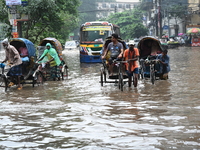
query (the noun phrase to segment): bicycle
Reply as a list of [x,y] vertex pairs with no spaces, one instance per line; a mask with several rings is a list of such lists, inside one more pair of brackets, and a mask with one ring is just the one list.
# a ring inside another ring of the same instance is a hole
[[146,61],[145,59],[145,63],[148,64],[149,64],[150,68],[150,80],[152,84],[155,84],[156,76],[155,64],[158,63],[158,60],[154,59],[154,56],[148,56]]
[[[113,79],[116,81],[108,81],[106,80],[106,76],[107,72],[109,74],[110,73],[108,69],[108,67],[105,62],[106,61],[102,60],[103,67],[101,67],[100,72],[101,72],[100,77],[100,82],[102,87],[104,83],[117,83],[118,87],[122,92],[123,90],[123,88],[125,83],[124,79],[128,77],[125,74],[124,76],[125,71],[124,67],[124,63],[127,63],[127,61],[121,61],[117,59],[114,59],[113,62],[114,68],[113,66],[114,73],[111,77],[110,75],[108,79]],[[107,68],[107,71],[106,70]]]

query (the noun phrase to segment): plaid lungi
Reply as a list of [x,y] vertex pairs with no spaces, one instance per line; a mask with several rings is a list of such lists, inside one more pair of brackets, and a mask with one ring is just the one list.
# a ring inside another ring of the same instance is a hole
[[10,69],[7,74],[7,76],[21,76],[22,74],[22,65],[20,64],[21,65],[17,65],[11,68]]
[[52,66],[54,67],[50,67],[50,70],[51,78],[55,78],[58,77],[59,79],[61,70],[59,66]]

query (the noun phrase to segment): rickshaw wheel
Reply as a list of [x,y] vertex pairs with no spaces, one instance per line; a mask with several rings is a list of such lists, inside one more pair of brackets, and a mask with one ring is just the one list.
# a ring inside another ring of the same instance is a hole
[[100,76],[100,80],[101,86],[103,86],[103,82],[104,72],[102,67],[101,69],[100,72],[101,70]]
[[33,82],[32,86],[34,87],[36,83],[37,84],[39,85],[44,83],[44,77],[42,73],[43,72],[38,71],[40,72],[37,72],[35,77],[33,78]]
[[155,82],[155,73],[156,72],[152,71],[150,73],[150,79],[153,85]]
[[141,71],[139,75],[139,78],[141,75],[141,79],[144,79],[144,69],[142,67],[141,70],[139,71]]
[[130,75],[128,78],[128,84],[130,88],[132,84],[132,77]]
[[62,68],[61,74],[62,80],[64,80],[68,78],[68,73],[67,66],[64,65]]
[[119,86],[119,88],[122,92],[123,90],[123,74],[121,73],[119,73],[119,84],[118,82]]
[[103,71],[104,77],[104,81],[106,84],[106,74],[105,70]]
[[0,87],[4,87],[5,89],[6,92],[8,87],[8,86],[6,77],[4,76],[6,75],[1,75],[0,78]]

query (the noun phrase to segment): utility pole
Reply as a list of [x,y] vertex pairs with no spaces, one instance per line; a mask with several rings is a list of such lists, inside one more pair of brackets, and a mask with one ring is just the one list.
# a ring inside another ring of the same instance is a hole
[[161,7],[161,0],[158,0],[158,19],[159,33],[159,38],[162,38],[162,20]]
[[116,14],[117,12],[117,6],[115,4],[114,11]]
[[158,36],[158,17],[157,4],[157,0],[153,1],[155,2],[154,6],[155,4],[154,8],[156,15],[155,23],[156,29],[156,34],[154,35]]

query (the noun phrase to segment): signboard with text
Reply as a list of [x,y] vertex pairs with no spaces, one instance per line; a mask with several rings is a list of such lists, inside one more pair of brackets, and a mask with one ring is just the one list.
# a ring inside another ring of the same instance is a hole
[[21,5],[21,0],[6,0],[6,5]]

